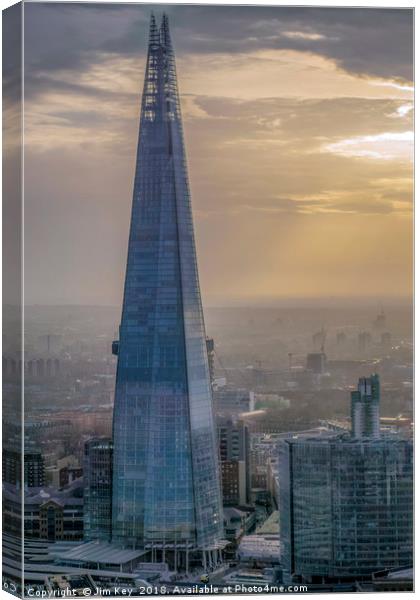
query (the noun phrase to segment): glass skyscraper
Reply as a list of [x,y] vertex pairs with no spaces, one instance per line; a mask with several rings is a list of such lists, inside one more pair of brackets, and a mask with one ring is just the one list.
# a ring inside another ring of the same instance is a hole
[[175,553],[175,569],[184,561],[181,554],[199,550],[204,562],[214,564],[223,545],[223,523],[218,460],[205,334],[197,267],[190,198],[174,57],[166,15],[158,29],[152,15],[141,113],[124,294],[119,340],[113,344],[113,351],[118,354],[113,429],[114,451],[112,521],[112,541],[125,546],[149,548],[153,558]]
[[378,375],[373,375],[369,378],[364,377],[359,379],[357,391],[351,392],[351,407],[352,429],[352,435],[357,438],[370,437],[379,438],[380,433],[379,428],[380,421],[379,416],[380,385]]
[[93,438],[86,442],[84,448],[83,473],[84,479],[84,536],[85,540],[99,540],[110,541],[111,537],[111,511],[112,469],[113,446],[112,441],[106,438]]
[[383,570],[413,566],[413,449],[411,441],[399,439],[374,439],[361,441],[347,436],[323,439],[319,437],[313,438],[290,439],[282,443],[280,463],[280,522],[283,551],[281,559],[285,580],[293,576],[307,581],[359,579]]

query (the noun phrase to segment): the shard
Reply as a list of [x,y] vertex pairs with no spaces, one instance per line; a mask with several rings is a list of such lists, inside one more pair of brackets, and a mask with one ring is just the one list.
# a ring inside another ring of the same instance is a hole
[[114,352],[118,354],[113,430],[114,450],[113,474],[112,541],[128,547],[142,547],[149,551],[152,560],[167,560],[177,569],[187,568],[198,555],[204,566],[213,565],[221,558],[223,526],[217,447],[214,423],[204,324],[197,267],[192,215],[174,56],[166,15],[158,29],[152,15],[141,113],[122,315],[118,342],[114,342]]

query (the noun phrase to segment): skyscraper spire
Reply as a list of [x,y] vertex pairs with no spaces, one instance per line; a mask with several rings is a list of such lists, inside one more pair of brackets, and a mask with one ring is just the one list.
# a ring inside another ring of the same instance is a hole
[[152,15],[142,104],[124,295],[118,351],[114,414],[113,540],[121,545],[150,549],[152,554],[160,547],[163,560],[171,560],[176,570],[184,550],[184,566],[194,551],[214,565],[222,545],[223,521],[218,466],[218,453],[214,425],[205,332],[199,286],[194,237],[174,56],[170,42],[168,20],[164,15],[159,33]]
[[169,24],[167,14],[163,13],[160,29],[160,38],[162,46],[167,49],[171,49],[171,42],[169,30]]
[[156,25],[156,21],[153,13],[151,13],[150,25],[149,30],[149,46],[158,46],[160,42],[160,38],[158,30]]

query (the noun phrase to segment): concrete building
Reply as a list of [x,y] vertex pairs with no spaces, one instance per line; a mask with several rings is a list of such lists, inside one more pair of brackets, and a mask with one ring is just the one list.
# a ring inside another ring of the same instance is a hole
[[243,506],[249,503],[250,484],[249,469],[249,436],[247,427],[242,421],[226,418],[218,417],[217,424],[222,482],[223,502],[224,506]]

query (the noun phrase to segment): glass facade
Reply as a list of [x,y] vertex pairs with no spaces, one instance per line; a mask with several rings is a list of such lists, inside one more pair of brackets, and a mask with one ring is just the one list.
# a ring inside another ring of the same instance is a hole
[[380,434],[379,401],[380,403],[380,384],[378,375],[373,375],[369,378],[364,377],[359,379],[357,391],[351,392],[351,407],[352,429],[352,435],[357,438],[370,437],[379,438]]
[[386,569],[410,566],[413,560],[413,449],[411,441],[399,439],[373,439],[361,441],[348,436],[327,438],[287,440],[281,444],[280,461],[280,524],[283,547],[282,564],[286,574],[298,576],[308,580],[315,577],[334,578],[356,578]]
[[152,16],[141,114],[124,295],[119,341],[114,347],[118,355],[113,429],[114,453],[112,539],[125,546],[176,545],[207,549],[217,548],[223,533],[223,525],[217,451],[205,333],[199,286],[190,198],[174,57],[165,15],[159,31]]
[[101,540],[110,541],[111,537],[111,506],[112,472],[113,445],[111,440],[103,438],[89,440],[85,443],[84,452],[83,475],[84,473],[84,536],[85,540]]

